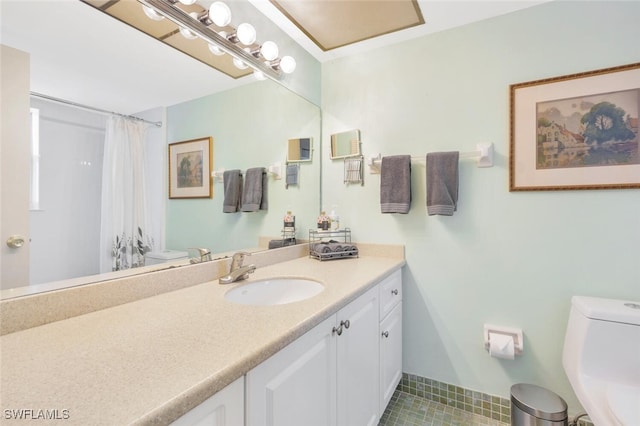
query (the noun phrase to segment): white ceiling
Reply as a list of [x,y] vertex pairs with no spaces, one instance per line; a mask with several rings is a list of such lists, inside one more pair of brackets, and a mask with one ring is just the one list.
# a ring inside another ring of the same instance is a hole
[[[30,53],[32,91],[112,111],[129,114],[160,106],[167,106],[238,86],[254,80],[252,76],[234,80],[108,16],[77,0],[0,0],[1,43]],[[248,0],[321,62],[422,36],[539,4],[545,1],[442,1],[418,0],[426,24],[326,52],[321,50],[267,0]],[[198,0],[206,8],[214,0]],[[246,0],[229,0],[230,6],[233,10],[233,2]]]

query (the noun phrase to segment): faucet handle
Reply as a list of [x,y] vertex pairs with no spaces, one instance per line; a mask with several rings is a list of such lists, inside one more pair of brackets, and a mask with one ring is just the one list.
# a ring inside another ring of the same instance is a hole
[[247,256],[251,256],[250,252],[241,251],[233,254],[232,259],[232,270],[235,269],[242,267],[244,259]]
[[199,254],[200,258],[200,261],[206,261],[211,260],[211,253],[209,249],[203,248],[189,248],[189,250],[197,250]]

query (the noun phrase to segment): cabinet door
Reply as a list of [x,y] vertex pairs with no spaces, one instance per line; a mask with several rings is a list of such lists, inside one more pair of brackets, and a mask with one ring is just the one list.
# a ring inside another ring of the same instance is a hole
[[335,314],[261,364],[249,372],[246,376],[247,396],[246,400],[247,426],[267,425],[272,426],[335,426],[336,412],[336,338],[331,334],[335,323]]
[[171,426],[240,426],[244,425],[244,377],[241,377],[175,421]]
[[381,388],[380,397],[380,416],[384,412],[392,396],[402,377],[402,303],[399,303],[384,320],[380,323],[380,384]]
[[[337,327],[343,326],[342,334],[337,338],[337,365],[338,373],[337,377],[338,385],[337,394],[338,426],[352,426],[377,425],[379,418],[379,310],[378,287],[376,286],[338,312],[336,317]],[[348,328],[345,321],[349,321]]]

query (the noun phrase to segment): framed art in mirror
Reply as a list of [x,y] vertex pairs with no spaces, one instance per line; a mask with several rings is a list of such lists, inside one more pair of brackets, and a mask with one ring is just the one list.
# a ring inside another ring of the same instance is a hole
[[640,63],[510,85],[510,118],[511,126],[509,191],[544,190],[601,189],[640,188],[640,138],[638,134],[638,120],[640,109]]
[[287,162],[303,162],[312,161],[313,143],[313,138],[308,137],[306,138],[301,138],[289,139],[287,145]]
[[361,142],[360,137],[360,130],[357,129],[348,131],[336,133],[331,135],[331,159],[338,159],[358,156],[361,154],[360,145]]
[[211,198],[213,195],[211,171],[213,163],[213,142],[212,137],[206,137],[202,138],[169,144],[169,198],[175,199],[180,198]]

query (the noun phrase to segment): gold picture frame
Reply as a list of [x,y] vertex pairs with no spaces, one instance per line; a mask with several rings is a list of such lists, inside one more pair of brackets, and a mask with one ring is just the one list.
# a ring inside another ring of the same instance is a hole
[[168,145],[169,165],[169,199],[194,198],[212,198],[213,194],[213,188],[211,175],[213,163],[213,141],[212,136],[196,139],[173,143]]
[[638,132],[638,118],[640,114],[640,62],[616,67],[510,85],[510,128],[509,191],[520,191],[615,189],[640,188],[640,136]]

